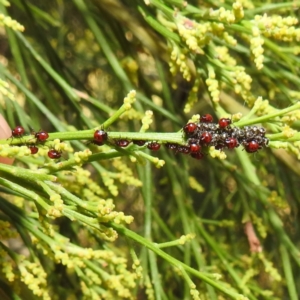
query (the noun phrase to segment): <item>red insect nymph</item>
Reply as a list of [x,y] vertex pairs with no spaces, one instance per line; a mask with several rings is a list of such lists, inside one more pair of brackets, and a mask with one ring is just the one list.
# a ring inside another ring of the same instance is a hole
[[24,128],[21,126],[16,126],[12,131],[12,137],[19,138],[23,136],[25,132]]
[[43,142],[47,140],[49,136],[49,135],[46,131],[42,130],[38,131],[40,132],[35,133],[35,137],[39,142]]

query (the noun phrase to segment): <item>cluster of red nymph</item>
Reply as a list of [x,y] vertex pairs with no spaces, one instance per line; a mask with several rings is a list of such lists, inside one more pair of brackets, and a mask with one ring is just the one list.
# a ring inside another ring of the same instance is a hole
[[168,148],[178,153],[190,154],[193,158],[200,159],[204,157],[203,151],[204,147],[209,147],[213,146],[218,150],[231,149],[238,148],[241,144],[248,153],[253,153],[267,146],[269,142],[268,138],[265,137],[266,128],[255,126],[246,126],[243,128],[232,126],[232,121],[228,118],[220,118],[217,124],[213,122],[213,118],[210,114],[206,114],[201,116],[199,122],[195,122],[187,123],[183,128],[187,142],[186,146],[175,144],[165,144]]
[[[218,124],[213,122],[213,118],[209,113],[201,116],[198,122],[191,122],[186,124],[182,129],[185,135],[186,141],[186,145],[182,145],[174,143],[166,143],[165,146],[176,153],[190,154],[190,156],[196,159],[200,159],[204,157],[204,148],[214,146],[216,150],[233,149],[242,145],[247,153],[253,153],[267,146],[270,141],[265,136],[266,131],[265,128],[256,126],[247,126],[240,128],[232,125],[231,119],[227,118],[222,118],[218,120]],[[107,143],[118,147],[125,148],[131,143],[141,146],[146,145],[147,148],[153,151],[159,150],[161,146],[160,142],[140,140],[116,139],[108,139],[108,133],[104,130],[100,129],[95,131],[91,142],[99,146],[103,145]],[[38,145],[43,143],[50,137],[46,131],[41,130],[38,132],[30,132],[37,141],[33,144],[29,144],[28,147],[33,155],[38,152]],[[24,127],[18,126],[12,130],[12,138],[22,138],[25,133]],[[61,157],[61,152],[54,149],[50,149],[47,156],[52,159],[57,159]]]
[[[127,147],[130,143],[132,143],[139,146],[143,146],[146,145],[148,149],[153,150],[151,151],[156,151],[160,149],[160,143],[154,141],[148,142],[145,140],[138,140],[118,139],[113,139],[115,140],[110,139],[110,144],[123,148]],[[96,130],[94,133],[94,138],[92,141],[92,143],[97,145],[100,146],[105,144],[108,140],[108,134],[106,131],[102,130]]]
[[[36,154],[39,150],[38,145],[40,145],[44,143],[49,137],[49,135],[47,131],[41,130],[35,133],[32,129],[30,133],[30,134],[34,136],[35,140],[35,144],[29,144],[27,145],[31,152],[31,154]],[[25,129],[21,126],[17,126],[12,130],[12,134],[11,138],[17,138],[21,139],[26,133],[25,134]],[[60,151],[53,149],[49,149],[48,153],[47,153],[49,158],[52,159],[57,159],[61,157],[61,151]]]

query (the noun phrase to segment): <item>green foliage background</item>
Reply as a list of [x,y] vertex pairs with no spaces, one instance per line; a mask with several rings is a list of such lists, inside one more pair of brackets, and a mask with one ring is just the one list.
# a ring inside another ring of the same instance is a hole
[[[25,26],[25,32],[19,32],[15,23],[5,20],[0,35],[1,85],[0,112],[12,126],[21,125],[30,133],[30,128],[47,130],[53,134],[35,157],[27,154],[26,147],[13,146],[33,138],[27,136],[23,140],[1,141],[1,156],[17,157],[14,166],[1,166],[0,197],[1,225],[1,299],[265,299],[300,299],[299,256],[299,152],[299,49],[300,32],[294,21],[299,16],[299,1],[258,1],[104,0],[38,1],[12,0],[8,8],[5,1],[0,1],[1,12]],[[269,135],[271,146],[251,156],[241,149],[226,152],[227,159],[212,158],[209,154],[201,161],[192,160],[189,156],[175,155],[163,147],[155,154],[134,147],[120,150],[112,144],[102,147],[87,144],[86,140],[92,140],[94,130],[103,124],[111,137],[126,138],[133,132],[146,131],[145,122],[151,122],[149,140],[172,141],[171,132],[177,132],[176,138],[185,143],[180,129],[193,115],[211,113],[215,118],[232,115],[237,126],[262,123]],[[47,157],[48,147],[56,147],[55,138],[70,142],[60,145],[64,158],[62,162],[51,162]],[[124,97],[132,90],[138,91],[132,109],[126,111],[122,108]],[[253,225],[258,240],[256,246],[248,242],[244,224]],[[90,148],[94,155],[76,161],[76,153]]]

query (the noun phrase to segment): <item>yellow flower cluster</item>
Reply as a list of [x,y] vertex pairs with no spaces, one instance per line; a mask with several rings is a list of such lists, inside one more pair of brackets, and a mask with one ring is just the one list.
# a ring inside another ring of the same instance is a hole
[[235,17],[236,21],[241,20],[244,16],[243,4],[242,2],[244,1],[238,1],[234,2],[232,6],[233,8],[233,13]]
[[275,38],[275,39],[287,42],[294,41],[300,41],[300,29],[294,27],[298,22],[297,18],[289,16],[290,17],[284,17],[277,15],[268,16],[267,14],[262,15],[256,15],[254,21],[257,25],[264,36],[269,37]]
[[[49,219],[45,216],[41,214],[39,214],[39,220],[41,227],[42,232],[51,237],[53,237],[55,234],[55,229],[53,225],[49,223]],[[33,239],[34,241],[34,238]]]
[[294,136],[297,132],[298,131],[294,130],[287,125],[284,125],[282,129],[282,131],[283,135],[287,138],[290,138]]
[[134,177],[132,170],[132,169],[127,166],[127,164],[123,162],[124,160],[120,158],[117,158],[113,160],[113,166],[118,170],[117,174],[117,178],[121,183],[125,183],[133,186],[138,187],[142,186],[142,182],[138,179]]
[[263,57],[264,47],[263,49],[264,40],[261,36],[261,34],[259,28],[254,26],[252,29],[252,34],[253,36],[250,40],[250,50],[254,57],[254,61],[257,68],[259,70],[263,68],[263,64],[264,56]]
[[104,185],[108,188],[109,192],[114,196],[117,196],[119,194],[118,187],[116,186],[113,178],[116,177],[116,174],[103,170],[101,173],[102,180]]
[[254,57],[254,61],[256,66],[259,70],[263,68],[263,62],[264,58],[263,54],[264,50],[263,46],[264,42],[264,38],[262,37],[272,38],[286,42],[290,42],[295,40],[300,42],[300,29],[294,27],[298,22],[297,18],[289,16],[284,18],[284,17],[277,15],[268,16],[267,13],[263,15],[256,15],[252,23],[252,36],[250,40],[250,46],[251,52]]
[[264,265],[265,269],[265,272],[269,274],[272,279],[276,281],[281,281],[282,279],[282,278],[278,271],[273,265],[273,263],[266,258],[263,252],[261,252],[257,254],[260,260],[261,260]]
[[139,260],[137,259],[136,258],[133,262],[132,267],[133,270],[135,270],[136,278],[137,279],[141,279],[143,276],[143,269]]
[[154,300],[156,299],[155,296],[153,287],[150,279],[148,275],[145,280],[145,284],[147,299],[150,300]]
[[16,31],[24,31],[24,26],[19,23],[11,18],[11,17],[3,15],[5,14],[0,14],[0,26],[6,26]]
[[165,161],[157,158],[158,157],[153,157],[152,161],[151,159],[152,163],[154,163],[156,167],[156,168],[160,168],[164,166],[165,165]]
[[223,7],[220,8],[216,10],[210,10],[209,14],[211,18],[212,17],[215,18],[219,21],[224,23],[228,23],[231,24],[236,22],[240,20],[244,17],[244,13],[243,6],[241,2],[242,1],[237,1],[233,3],[232,8],[233,8],[231,12],[231,10],[227,10]]
[[184,245],[185,243],[190,241],[190,240],[194,239],[196,235],[192,233],[190,233],[186,235],[182,235],[179,239],[179,243],[180,245]]
[[200,78],[196,78],[193,86],[189,94],[187,101],[185,105],[184,110],[185,113],[189,113],[192,108],[194,105],[198,100],[198,94],[200,83]]
[[1,105],[3,100],[3,106],[5,105],[5,101],[4,101],[3,97],[7,97],[8,98],[12,101],[15,101],[15,97],[13,93],[10,91],[9,84],[5,81],[1,79],[0,80],[0,99]]
[[11,259],[5,260],[3,259],[6,255],[7,257],[7,253],[1,250],[0,258],[1,256],[2,261],[1,262],[1,267],[2,272],[5,276],[9,282],[11,282],[15,281],[16,277],[16,273],[14,269],[13,268],[13,261],[12,263]]
[[200,114],[196,114],[194,115],[189,119],[187,123],[198,123],[200,119]]
[[224,63],[228,66],[236,66],[237,62],[236,62],[235,58],[232,57],[229,53],[229,51],[227,47],[223,46],[216,46],[214,50],[216,51],[217,57],[220,61]]
[[250,102],[249,95],[250,94],[252,78],[246,73],[244,67],[238,66],[236,66],[233,72],[229,72],[231,75],[232,81],[234,85],[234,87],[235,93],[240,94],[243,98],[243,99],[249,103]]
[[224,151],[216,150],[215,147],[210,147],[209,149],[209,153],[211,157],[216,158],[218,158],[222,160],[226,159],[227,156],[226,155]]
[[[81,282],[81,289],[87,299],[95,299],[89,297],[94,297],[97,299],[102,299],[101,295],[103,296],[95,286],[100,287],[105,295],[105,299],[115,299],[116,294],[118,295],[118,299],[132,299],[132,291],[136,286],[136,280],[140,277],[137,273],[139,268],[139,262],[135,261],[135,268],[132,268],[132,272],[127,269],[128,260],[123,257],[118,256],[116,252],[108,249],[104,250],[94,250],[91,248],[83,248],[73,244],[58,234],[56,234],[51,245],[51,251],[47,245],[44,254],[54,258],[55,261],[64,265],[69,269],[75,271]],[[40,249],[44,243],[38,243]]]
[[74,153],[74,158],[77,165],[77,166],[81,166],[89,157],[89,156],[93,154],[92,153],[90,149],[86,149],[83,151],[78,151]]
[[300,110],[297,110],[285,115],[281,118],[281,122],[288,124],[291,124],[299,120],[300,120]]
[[196,289],[196,285],[195,287],[191,286],[193,287],[190,287],[190,293],[193,299],[196,300],[201,300],[199,291]]
[[30,149],[26,146],[11,146],[8,144],[2,144],[4,145],[0,145],[0,156],[3,157],[9,157],[11,158],[28,156],[32,154],[31,153]]
[[0,220],[0,241],[3,241],[12,238],[16,238],[18,235],[17,231],[12,228],[10,223],[6,221]]
[[140,132],[144,132],[148,130],[153,121],[153,112],[151,110],[147,110],[145,113],[145,115],[142,119],[142,126],[140,130]]
[[126,97],[125,97],[123,102],[125,106],[126,110],[130,110],[131,109],[131,105],[136,101],[136,92],[135,90],[131,90]]
[[[300,161],[300,141],[298,141],[293,143],[285,143],[286,145],[286,149],[290,150],[289,151],[297,156],[297,160],[298,158]],[[279,147],[282,148],[284,147]]]
[[258,217],[257,215],[252,212],[251,215],[251,219],[254,225],[255,223],[256,227],[256,228],[261,237],[265,239],[267,236],[267,229],[262,218]]
[[275,108],[270,105],[268,100],[263,100],[263,98],[262,97],[258,97],[254,103],[253,109],[255,110],[255,114],[259,116],[265,115],[275,111]]
[[218,102],[220,101],[219,97],[220,95],[219,84],[218,80],[215,79],[216,77],[215,71],[211,68],[209,68],[208,73],[208,79],[205,81],[207,85],[208,89],[209,92],[213,102]]
[[99,200],[99,196],[105,195],[105,193],[101,186],[91,179],[91,172],[78,166],[75,167],[76,172],[65,171],[59,174],[59,179],[61,184],[69,191],[77,195],[80,195],[81,199],[86,199],[92,202],[96,202]]
[[280,211],[283,212],[283,210],[289,207],[287,201],[278,195],[277,191],[272,191],[268,197],[267,200],[275,207]]
[[201,23],[201,24],[190,20],[188,19],[183,19],[182,22],[178,22],[177,26],[178,32],[180,36],[185,42],[188,48],[189,49],[194,53],[200,54],[204,55],[204,51],[201,48],[208,43],[210,39],[208,35],[208,33],[212,31],[210,22]]
[[227,32],[224,32],[221,36],[222,39],[228,44],[232,46],[236,46],[237,44],[237,40]]
[[187,59],[184,53],[188,51],[186,50],[181,50],[177,45],[173,45],[173,48],[170,57],[169,65],[171,74],[174,76],[179,72],[184,76],[182,77],[188,81],[192,80],[191,79],[191,71],[188,65],[187,60]]
[[20,272],[21,280],[33,293],[33,294],[37,296],[42,297],[43,300],[50,300],[51,298],[47,290],[47,279],[46,281],[47,275],[42,267],[39,263],[35,262],[31,262],[24,258],[24,260],[19,263],[18,266]]
[[131,216],[127,216],[122,212],[117,212],[112,210],[116,207],[113,203],[112,199],[105,199],[107,200],[103,200],[99,201],[98,206],[98,213],[99,221],[102,222],[109,222],[113,221],[117,224],[125,223],[129,224],[133,221],[133,217]]
[[191,176],[189,176],[189,185],[191,188],[192,189],[200,193],[202,193],[206,190],[204,188],[195,177]]
[[136,110],[132,107],[130,107],[132,108],[128,110],[123,113],[120,117],[121,120],[141,120],[143,117],[143,113]]
[[53,202],[53,206],[47,211],[47,216],[50,217],[55,217],[53,218],[61,217],[62,215],[62,211],[64,207],[63,204],[64,204],[62,198],[61,200],[61,196],[59,194],[52,192],[49,198],[50,201]]

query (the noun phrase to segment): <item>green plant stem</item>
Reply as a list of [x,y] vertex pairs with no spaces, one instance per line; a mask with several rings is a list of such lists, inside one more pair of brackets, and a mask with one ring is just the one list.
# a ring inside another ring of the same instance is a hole
[[180,240],[181,239],[177,239],[177,240],[167,242],[156,244],[157,247],[161,249],[164,248],[176,246],[182,246],[182,244]]
[[93,17],[86,4],[85,1],[79,0],[73,0],[73,2],[81,13],[82,16],[85,20],[88,26],[93,33],[96,40],[99,46],[106,57],[115,75],[119,78],[120,82],[124,87],[128,91],[132,89],[132,85],[127,75],[124,70],[121,66],[114,52],[109,45],[111,44],[105,37],[105,36]]
[[[283,224],[280,218],[271,206],[267,198],[267,195],[265,194],[258,188],[257,191],[257,196],[264,205],[269,208],[266,211],[271,224],[276,231],[278,237],[285,246],[290,252],[294,258],[296,263],[300,266],[299,256],[300,258],[300,252],[295,246],[286,233],[284,229]],[[236,152],[237,153],[245,175],[251,183],[255,184],[257,187],[261,186],[260,181],[256,173],[256,171],[248,156],[245,152],[238,148]]]
[[45,181],[51,181],[55,182],[57,179],[57,177],[52,175],[45,174],[42,170],[37,171],[31,170],[26,169],[8,165],[0,164],[0,170],[13,176],[19,178],[29,181],[37,182],[38,180]]
[[[223,254],[221,249],[220,248],[220,247],[215,241],[206,231],[203,226],[195,221],[196,223],[197,228],[199,231],[201,235],[207,242],[211,247],[222,263],[226,269],[226,270],[231,276],[237,284],[240,290],[244,292],[245,292],[245,287],[242,282],[241,279],[237,273],[231,265]],[[251,294],[247,294],[248,297],[251,297],[252,300],[253,298]]]
[[146,247],[173,265],[173,266],[181,268],[197,277],[207,283],[214,287],[228,296],[232,299],[236,299],[236,300],[240,299],[241,295],[231,290],[224,286],[220,283],[209,278],[201,272],[198,271],[181,262],[165,252],[158,248],[153,243],[132,231],[120,225],[114,223],[110,223],[110,226],[114,229],[119,233],[133,240]]
[[285,276],[285,281],[288,289],[289,295],[289,299],[291,300],[295,300],[299,299],[296,288],[290,260],[288,252],[285,246],[284,245],[280,245],[280,250],[282,262],[282,264]]
[[62,87],[69,97],[75,101],[79,101],[79,98],[75,92],[63,78],[57,73],[54,70],[35,50],[23,35],[19,32],[15,32],[15,33],[19,39],[20,40],[22,41],[24,45],[45,70],[58,84]]
[[[182,144],[186,144],[181,132],[172,133],[168,133],[146,132],[147,133],[139,132],[108,132],[109,139],[125,139],[134,140],[153,141],[175,143]],[[56,139],[59,139],[63,141],[72,140],[93,140],[93,136],[95,129],[87,130],[72,132],[61,132],[49,133],[49,137],[45,145],[52,145],[50,142]],[[21,138],[14,138],[13,140],[5,139],[0,140],[0,144],[20,145],[29,144],[35,143],[36,139],[31,135],[29,136],[25,136]]]
[[245,120],[241,119],[240,121],[234,123],[235,126],[242,127],[247,125],[251,125],[259,123],[263,123],[268,121],[273,118],[284,115],[288,113],[296,110],[300,108],[300,101],[293,105],[284,109],[279,110],[272,113],[267,114],[263,116],[259,117],[249,120]]
[[102,124],[103,128],[109,128],[109,126],[110,126],[116,121],[120,118],[120,116],[128,110],[127,107],[129,105],[123,104],[117,111]]
[[21,186],[12,182],[0,177],[0,184],[17,192],[27,199],[30,199],[34,201],[38,204],[46,211],[49,209],[50,209],[50,205],[41,197],[37,194],[28,189]]

